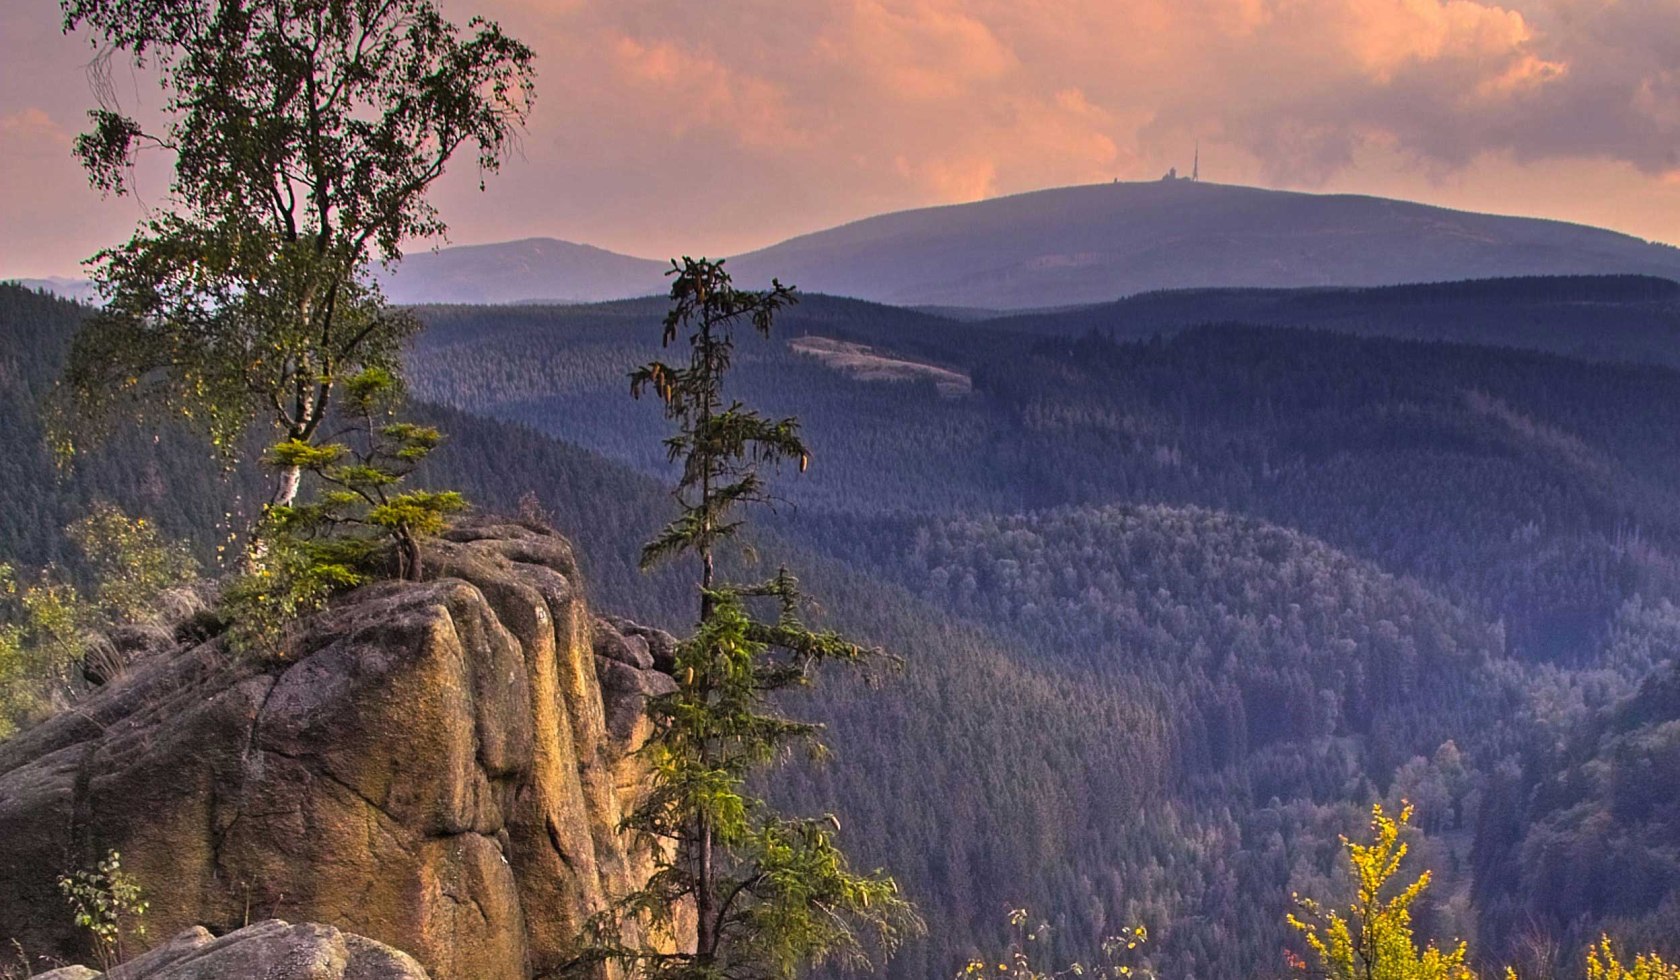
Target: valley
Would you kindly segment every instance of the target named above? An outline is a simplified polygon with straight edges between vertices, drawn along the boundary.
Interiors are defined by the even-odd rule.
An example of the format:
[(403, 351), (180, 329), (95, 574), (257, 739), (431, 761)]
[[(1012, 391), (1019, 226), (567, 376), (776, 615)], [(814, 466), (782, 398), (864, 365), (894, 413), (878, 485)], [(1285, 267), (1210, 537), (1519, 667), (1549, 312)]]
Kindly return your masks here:
[(667, 0), (34, 0), (0, 8), (0, 980), (1680, 980), (1680, 47), (1680, 0), (1209, 0), (1192, 4), (957, 0), (694, 4)]
[[(1535, 929), (1573, 949), (1605, 929), (1672, 956), (1680, 868), (1670, 857), (1672, 743), (1679, 712), (1667, 696), (1680, 641), (1680, 378), (1668, 340), (1680, 331), (1680, 288), (1665, 279), (1573, 276), (1387, 287), (1170, 291), (1044, 313), (952, 316), (809, 292), (780, 316), (772, 338), (743, 337), (734, 355), (731, 396), (800, 421), (811, 470), (775, 475), (774, 511), (724, 564), (748, 575), (785, 560), (823, 602), (815, 615), (905, 657), (904, 672), (785, 702), (824, 725), (837, 754), (823, 766), (795, 762), (764, 778), (765, 792), (793, 812), (834, 814), (863, 865), (891, 867), (930, 925), (884, 968), (889, 978), (943, 977), (1002, 940), (1007, 910), (1026, 906), (1049, 923), (1044, 956), (1089, 961), (1105, 935), (1134, 922), (1149, 928), (1148, 966), (1163, 977), (1261, 977), (1282, 971), (1291, 893), (1337, 898), (1338, 836), (1359, 834), (1371, 803), (1417, 806), (1414, 852), (1439, 878), (1418, 919), (1427, 937), (1475, 936), (1482, 967), (1532, 960)], [(662, 299), (602, 303), (426, 306), (406, 366), (417, 417), (448, 434), (424, 481), (464, 492), (478, 511), (550, 523), (573, 540), (593, 604), (680, 633), (692, 617), (680, 571), (639, 572), (637, 550), (671, 510), (665, 422), (654, 405), (629, 398), (627, 370), (658, 356)], [(202, 464), (202, 449), (187, 433), (121, 425), (69, 472), (58, 470), (43, 440), (53, 379), (86, 308), (10, 286), (0, 291), (0, 396), (12, 475), (0, 508), (0, 552), (21, 565), (89, 574), (59, 531), (95, 499), (150, 516), (214, 567), (225, 531), (261, 506), (261, 482)]]

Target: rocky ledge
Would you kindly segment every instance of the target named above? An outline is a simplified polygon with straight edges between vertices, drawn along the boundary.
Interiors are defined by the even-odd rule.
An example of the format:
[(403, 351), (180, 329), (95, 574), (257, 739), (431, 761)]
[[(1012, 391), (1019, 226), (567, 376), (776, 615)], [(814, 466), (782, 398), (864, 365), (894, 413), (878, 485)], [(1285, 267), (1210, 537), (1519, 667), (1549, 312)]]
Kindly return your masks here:
[(559, 536), (520, 526), (484, 524), (457, 529), (428, 548), (429, 582), (376, 584), (349, 594), (302, 626), (282, 659), (234, 656), (215, 638), (157, 655), (75, 708), (0, 745), (0, 940), (15, 939), (29, 955), (84, 962), (87, 952), (55, 881), (114, 849), (149, 901), (148, 935), (162, 938), (202, 924), (217, 936), (270, 917), (305, 920), (412, 953), (434, 980), (531, 980), (556, 974), (582, 921), (646, 879), (651, 861), (616, 830), (643, 781), (635, 749), (646, 734), (645, 698), (675, 687), (667, 673), (673, 641), (659, 632), (594, 616), (587, 610), (570, 546)]

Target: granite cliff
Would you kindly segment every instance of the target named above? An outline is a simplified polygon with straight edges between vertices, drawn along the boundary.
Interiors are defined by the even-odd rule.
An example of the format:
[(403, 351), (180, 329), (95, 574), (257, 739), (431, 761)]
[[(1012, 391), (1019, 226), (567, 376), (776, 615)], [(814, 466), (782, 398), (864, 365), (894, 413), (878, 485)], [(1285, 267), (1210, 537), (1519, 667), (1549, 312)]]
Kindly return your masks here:
[(569, 544), (553, 534), (520, 526), (482, 524), (457, 529), (428, 547), (428, 582), (382, 582), (349, 594), (300, 627), (281, 658), (236, 656), (217, 637), (181, 641), (68, 711), (0, 746), (0, 939), (14, 938), (30, 955), (85, 962), (86, 951), (56, 887), (57, 876), (115, 849), (148, 898), (147, 933), (155, 943), (199, 925), (218, 936), (273, 917), (318, 923), (411, 953), (434, 980), (531, 980), (555, 975), (581, 922), (649, 874), (651, 859), (616, 830), (642, 783), (636, 747), (646, 735), (645, 698), (674, 686), (666, 673), (673, 641), (663, 633), (595, 616), (587, 608)]

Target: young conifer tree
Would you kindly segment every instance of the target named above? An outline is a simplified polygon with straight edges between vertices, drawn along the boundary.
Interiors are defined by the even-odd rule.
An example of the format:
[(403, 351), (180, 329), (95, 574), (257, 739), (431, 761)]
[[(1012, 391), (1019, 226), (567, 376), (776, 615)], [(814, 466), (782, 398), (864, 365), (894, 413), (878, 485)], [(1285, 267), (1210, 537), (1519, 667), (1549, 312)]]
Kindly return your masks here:
[[(651, 363), (632, 373), (632, 392), (654, 391), (679, 431), (665, 442), (671, 459), (682, 465), (676, 493), (682, 512), (643, 551), (643, 566), (687, 554), (698, 565), (698, 628), (679, 648), (675, 670), (678, 689), (650, 706), (655, 728), (647, 747), (653, 782), (645, 799), (626, 820), (626, 827), (652, 837), (660, 864), (648, 884), (606, 915), (603, 935), (623, 936), (625, 920), (638, 922), (649, 939), (670, 935), (679, 910), (692, 909), (696, 922), (694, 948), (672, 951), (653, 940), (637, 946), (619, 939), (595, 949), (594, 958), (614, 958), (636, 976), (666, 980), (753, 980), (792, 977), (800, 967), (831, 961), (866, 963), (872, 945), (888, 953), (921, 923), (890, 876), (856, 873), (836, 843), (837, 819), (795, 819), (776, 812), (746, 789), (749, 777), (802, 741), (816, 748), (817, 726), (785, 718), (772, 703), (777, 692), (810, 683), (813, 667), (827, 660), (858, 664), (878, 654), (834, 633), (810, 628), (799, 617), (804, 598), (785, 567), (764, 583), (721, 582), (715, 552), (742, 527), (737, 508), (769, 499), (759, 467), (794, 460), (803, 470), (809, 457), (795, 419), (769, 419), (723, 394), (736, 329), (744, 324), (767, 336), (776, 313), (796, 299), (779, 281), (765, 292), (735, 289), (721, 262), (686, 259), (673, 265), (672, 305), (664, 324), (664, 345), (686, 339), (690, 353), (685, 364)], [(771, 620), (754, 615), (761, 603), (776, 610)]]

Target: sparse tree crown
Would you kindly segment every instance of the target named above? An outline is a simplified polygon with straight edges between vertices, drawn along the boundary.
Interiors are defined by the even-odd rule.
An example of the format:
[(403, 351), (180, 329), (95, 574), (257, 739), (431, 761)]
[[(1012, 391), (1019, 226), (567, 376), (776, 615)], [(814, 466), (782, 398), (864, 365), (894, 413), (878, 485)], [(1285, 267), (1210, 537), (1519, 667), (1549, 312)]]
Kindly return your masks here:
[[(395, 371), (399, 346), (418, 326), (411, 314), (388, 309), (366, 273), (371, 259), (397, 260), (405, 240), (441, 234), (446, 226), (426, 195), (459, 149), (473, 145), (481, 171), (495, 170), (530, 107), (533, 53), (490, 22), (475, 18), (463, 34), (427, 0), (171, 0), (63, 0), (64, 28), (93, 30), (99, 65), (121, 55), (158, 70), (164, 93), (164, 129), (153, 133), (115, 104), (107, 86), (76, 151), (96, 187), (119, 196), (132, 190), (131, 165), (142, 148), (162, 148), (174, 157), (174, 175), (164, 202), (127, 243), (98, 253), (91, 262), (106, 304), (75, 342), (66, 380), (78, 416), (108, 412), (124, 394), (153, 415), (186, 416), (231, 455), (239, 432), (256, 419), (272, 422), (288, 440), (310, 441), (323, 421), (336, 382), (369, 367)], [(298, 470), (290, 469), (274, 495), (285, 504), (296, 494)]]

